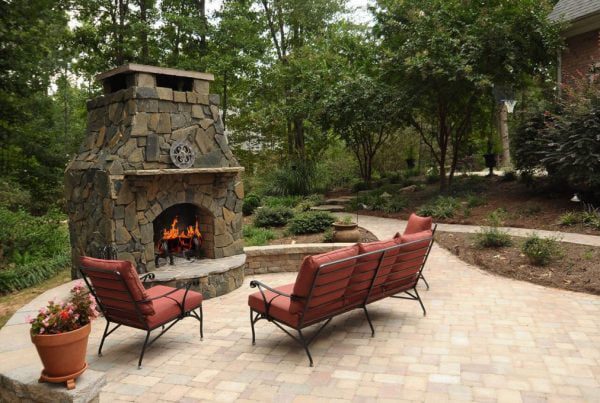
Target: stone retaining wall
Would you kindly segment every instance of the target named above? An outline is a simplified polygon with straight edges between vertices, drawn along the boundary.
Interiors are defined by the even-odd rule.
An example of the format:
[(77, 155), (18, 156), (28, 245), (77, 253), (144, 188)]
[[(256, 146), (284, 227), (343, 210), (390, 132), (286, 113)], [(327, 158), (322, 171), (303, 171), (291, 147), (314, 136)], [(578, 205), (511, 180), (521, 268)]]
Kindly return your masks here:
[(276, 245), (249, 247), (243, 248), (247, 256), (245, 274), (250, 275), (267, 273), (288, 272), (293, 272), (298, 271), (301, 263), (305, 256), (327, 252), (351, 245), (347, 243), (323, 243), (318, 244), (304, 244), (282, 245)]

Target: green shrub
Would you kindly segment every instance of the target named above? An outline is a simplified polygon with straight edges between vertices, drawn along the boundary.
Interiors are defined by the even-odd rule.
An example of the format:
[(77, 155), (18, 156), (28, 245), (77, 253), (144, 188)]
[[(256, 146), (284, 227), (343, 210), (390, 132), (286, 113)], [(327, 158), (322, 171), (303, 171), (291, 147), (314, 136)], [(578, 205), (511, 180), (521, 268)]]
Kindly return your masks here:
[(267, 174), (265, 180), (264, 193), (270, 195), (276, 196), (299, 195), (307, 195), (312, 193), (315, 187), (315, 167), (313, 163), (309, 161), (296, 160), (288, 163), (279, 168), (273, 170)]
[(278, 227), (286, 225), (288, 222), (294, 215), (293, 211), (289, 208), (283, 207), (264, 207), (257, 210), (254, 220), (254, 225), (257, 227)]
[(276, 238), (276, 234), (272, 230), (264, 228), (259, 228), (249, 225), (243, 226), (243, 234), (244, 242), (245, 246), (258, 246), (267, 245), (268, 241)]
[(298, 203), (295, 207), (296, 210), (300, 212), (309, 211), (312, 207), (317, 206), (323, 204), (324, 200), (323, 196), (318, 194), (314, 194), (305, 198)]
[(242, 207), (242, 211), (244, 216), (252, 215), (256, 208), (260, 206), (261, 202), (261, 200), (259, 196), (253, 193), (249, 193), (249, 194), (245, 196)]
[(334, 241), (334, 234), (332, 229), (330, 228), (328, 229), (326, 229), (323, 234), (323, 242), (326, 243), (333, 243)]
[(491, 213), (490, 213), (487, 220), (488, 226), (482, 228), (476, 235), (476, 242), (478, 246), (486, 248), (495, 248), (509, 246), (513, 243), (508, 233), (499, 228), (502, 224), (505, 215), (505, 211), (499, 209)]
[(467, 196), (466, 201), (466, 205), (468, 208), (472, 208), (480, 206), (485, 205), (485, 200), (482, 196), (471, 194)]
[(430, 216), (436, 218), (450, 218), (454, 216), (456, 210), (459, 206), (458, 202), (455, 198), (447, 196), (438, 196), (434, 201), (420, 207), (417, 214), (421, 216)]
[(582, 218), (582, 223), (585, 225), (595, 229), (600, 230), (600, 209), (594, 208), (590, 206), (587, 210), (583, 212), (581, 216)]
[(582, 220), (581, 214), (574, 212), (570, 211), (561, 215), (558, 220), (560, 225), (565, 226), (570, 226), (575, 225), (581, 222)]
[(404, 209), (408, 206), (408, 201), (401, 197), (395, 196), (393, 197), (388, 199), (386, 204), (384, 205), (383, 210), (384, 212), (389, 213), (396, 213)]
[(335, 219), (329, 212), (305, 212), (295, 215), (290, 221), (288, 229), (289, 232), (295, 235), (315, 233), (323, 232), (331, 226)]
[(21, 265), (15, 265), (12, 267), (4, 269), (0, 269), (0, 294), (3, 294), (16, 291), (36, 285), (50, 278), (55, 275), (60, 271), (66, 268), (71, 262), (70, 251), (66, 250), (56, 255), (51, 257), (35, 259)]
[(531, 264), (538, 266), (543, 266), (548, 264), (554, 259), (562, 256), (559, 243), (557, 239), (553, 237), (545, 238), (541, 238), (536, 234), (534, 233), (528, 237), (523, 244), (522, 251), (528, 258)]
[(303, 199), (301, 196), (278, 196), (280, 197), (272, 196), (268, 196), (263, 199), (263, 203), (265, 207), (278, 208), (278, 207), (293, 208), (297, 206)]
[(65, 217), (58, 213), (51, 212), (44, 216), (36, 217), (22, 211), (13, 212), (3, 207), (0, 207), (0, 257), (0, 293), (11, 292), (35, 285), (51, 277), (68, 265), (70, 261), (70, 252), (67, 227), (62, 223)]
[(51, 212), (44, 216), (35, 217), (24, 211), (12, 212), (4, 208), (0, 207), (0, 256), (0, 268), (3, 264), (14, 262), (15, 257), (20, 263), (24, 263), (23, 256), (27, 255), (32, 259), (50, 257), (63, 253), (69, 248), (68, 233), (65, 225), (60, 223), (66, 218), (57, 212)]

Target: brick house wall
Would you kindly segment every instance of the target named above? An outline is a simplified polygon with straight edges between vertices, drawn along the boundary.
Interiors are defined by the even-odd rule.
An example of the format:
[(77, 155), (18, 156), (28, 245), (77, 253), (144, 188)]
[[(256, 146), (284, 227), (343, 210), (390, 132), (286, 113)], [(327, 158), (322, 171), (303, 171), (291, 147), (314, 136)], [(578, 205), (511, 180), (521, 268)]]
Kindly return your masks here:
[(581, 34), (566, 39), (566, 47), (563, 51), (561, 57), (561, 80), (563, 84), (568, 84), (575, 78), (589, 77), (593, 65), (600, 62), (600, 30), (594, 30)]

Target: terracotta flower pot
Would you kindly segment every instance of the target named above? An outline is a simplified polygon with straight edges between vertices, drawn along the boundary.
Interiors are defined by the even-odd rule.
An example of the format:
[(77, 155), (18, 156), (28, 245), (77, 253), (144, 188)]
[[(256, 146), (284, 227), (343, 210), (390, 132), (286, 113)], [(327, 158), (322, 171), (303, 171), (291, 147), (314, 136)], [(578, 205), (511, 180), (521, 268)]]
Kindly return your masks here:
[(334, 230), (333, 237), (334, 242), (341, 242), (348, 243), (357, 242), (360, 238), (360, 232), (356, 223), (345, 224), (343, 223), (333, 223)]
[(87, 369), (86, 354), (88, 339), (91, 329), (91, 324), (88, 324), (76, 330), (60, 334), (42, 335), (31, 335), (31, 339), (37, 350), (44, 367), (39, 381), (57, 383), (66, 382), (68, 389), (75, 389), (75, 379), (79, 376)]

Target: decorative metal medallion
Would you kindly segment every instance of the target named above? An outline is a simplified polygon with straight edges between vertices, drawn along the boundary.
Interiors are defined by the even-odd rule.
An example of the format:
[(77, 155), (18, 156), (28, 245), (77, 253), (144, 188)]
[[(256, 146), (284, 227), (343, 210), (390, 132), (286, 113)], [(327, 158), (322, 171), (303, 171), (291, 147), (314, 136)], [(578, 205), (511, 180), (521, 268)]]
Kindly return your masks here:
[(173, 163), (179, 168), (189, 168), (193, 165), (196, 156), (191, 144), (186, 140), (181, 140), (173, 144), (170, 149), (170, 156)]

